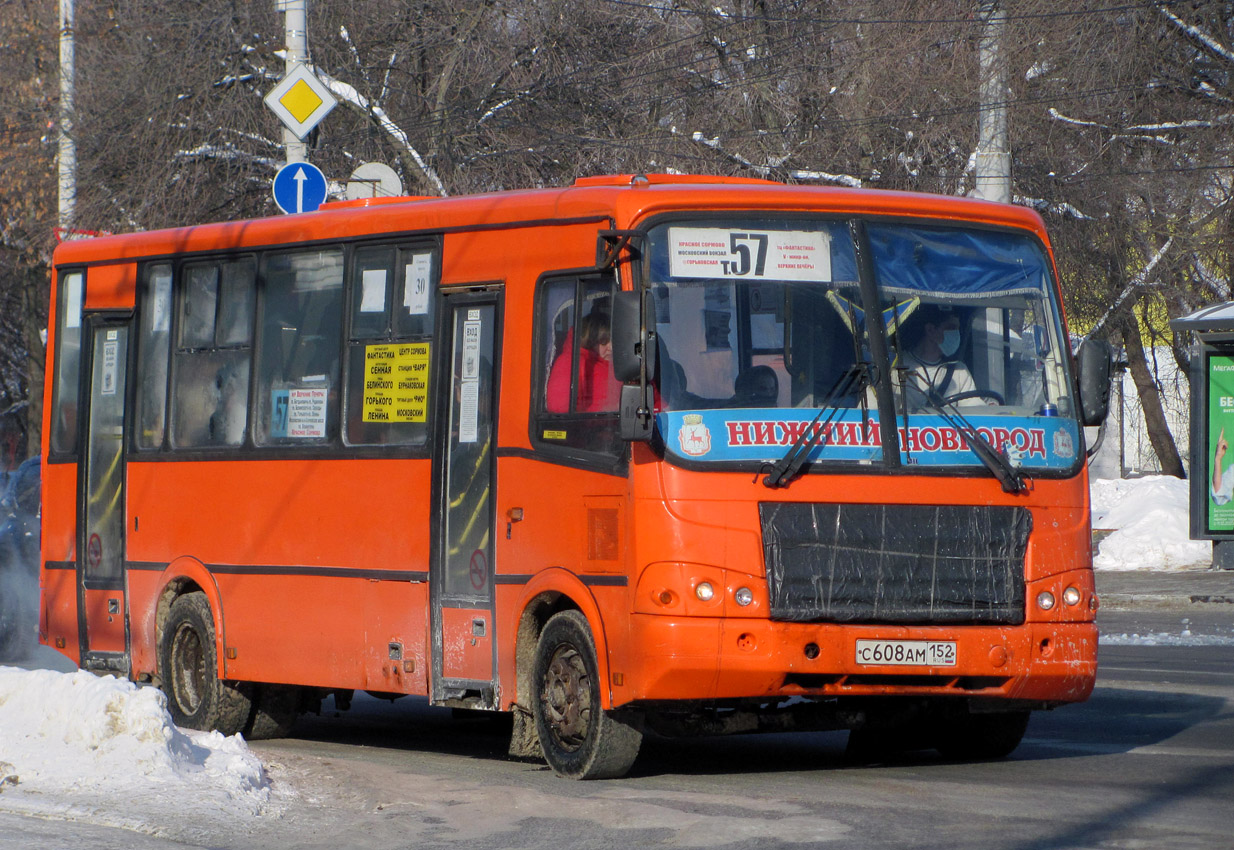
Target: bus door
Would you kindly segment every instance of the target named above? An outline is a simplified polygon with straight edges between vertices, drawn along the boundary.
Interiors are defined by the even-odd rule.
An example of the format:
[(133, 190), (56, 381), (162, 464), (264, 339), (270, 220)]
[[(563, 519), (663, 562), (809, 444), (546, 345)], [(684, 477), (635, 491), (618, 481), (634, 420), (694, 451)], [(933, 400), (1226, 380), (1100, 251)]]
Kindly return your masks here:
[(432, 649), (432, 702), (473, 707), (496, 707), (494, 609), (495, 413), (496, 409), (498, 308), (496, 292), (445, 294), (443, 298), (441, 343), (450, 354), (437, 385), (442, 388), (438, 432), (434, 541), (434, 552), (430, 574)]
[(92, 316), (87, 322), (90, 366), (85, 416), (84, 453), (79, 470), (77, 563), (79, 628), (82, 668), (128, 673), (127, 632), (127, 609), (125, 595), (125, 545), (126, 515), (124, 485), (124, 430), (129, 322)]

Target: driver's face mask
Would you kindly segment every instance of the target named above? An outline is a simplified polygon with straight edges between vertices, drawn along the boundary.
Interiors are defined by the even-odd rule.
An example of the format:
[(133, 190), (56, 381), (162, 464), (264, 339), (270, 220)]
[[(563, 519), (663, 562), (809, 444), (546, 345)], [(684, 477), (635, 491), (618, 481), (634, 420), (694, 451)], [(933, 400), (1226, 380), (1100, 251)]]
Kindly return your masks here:
[(961, 335), (958, 329), (948, 329), (944, 331), (943, 339), (940, 345), (941, 350), (944, 356), (949, 358), (955, 355), (960, 346)]

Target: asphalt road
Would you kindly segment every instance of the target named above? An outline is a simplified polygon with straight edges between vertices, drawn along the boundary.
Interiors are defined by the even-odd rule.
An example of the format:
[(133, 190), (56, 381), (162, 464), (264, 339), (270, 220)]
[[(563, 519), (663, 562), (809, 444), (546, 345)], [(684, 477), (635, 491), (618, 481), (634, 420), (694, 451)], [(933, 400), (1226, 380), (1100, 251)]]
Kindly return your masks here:
[[(1234, 846), (1234, 606), (1204, 606), (1194, 611), (1101, 611), (1103, 641), (1099, 687), (1090, 702), (1033, 716), (1025, 741), (1009, 760), (989, 763), (949, 763), (927, 752), (880, 764), (855, 766), (844, 760), (845, 733), (648, 741), (631, 776), (618, 781), (579, 783), (559, 779), (541, 765), (505, 759), (506, 727), (489, 719), (461, 718), (407, 699), (391, 703), (359, 698), (351, 712), (303, 719), (289, 740), (252, 743), (278, 785), (297, 789), (282, 817), (251, 822), (238, 831), (169, 824), (159, 839), (95, 827), (0, 816), (0, 847), (110, 847), (327, 848), (555, 848), (726, 847), (756, 850), (807, 845), (852, 848), (1109, 848), (1228, 849)], [(1147, 636), (1163, 645), (1140, 646)]]

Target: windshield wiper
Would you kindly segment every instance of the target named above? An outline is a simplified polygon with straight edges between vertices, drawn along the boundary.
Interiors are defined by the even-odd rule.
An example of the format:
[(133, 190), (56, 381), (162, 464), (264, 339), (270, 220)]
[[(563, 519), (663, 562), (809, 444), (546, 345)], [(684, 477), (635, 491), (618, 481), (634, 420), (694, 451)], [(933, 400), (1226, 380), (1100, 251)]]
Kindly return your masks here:
[[(851, 364), (839, 377), (822, 401), (817, 414), (805, 429), (799, 432), (785, 454), (772, 466), (770, 471), (762, 480), (763, 485), (772, 489), (787, 487), (796, 476), (810, 453), (814, 435), (818, 434), (827, 435), (831, 423), (840, 412), (840, 408), (833, 405), (836, 399), (845, 395), (860, 393), (868, 382), (868, 366), (863, 362)], [(817, 427), (824, 414), (829, 414), (821, 428)], [(818, 445), (826, 445), (825, 436)]]
[(1011, 464), (1007, 457), (991, 445), (959, 410), (954, 401), (944, 400), (932, 386), (925, 395), (929, 404), (950, 426), (963, 435), (967, 443), (977, 457), (999, 481), (1004, 492), (1013, 494), (1027, 490), (1029, 479), (1025, 474)]

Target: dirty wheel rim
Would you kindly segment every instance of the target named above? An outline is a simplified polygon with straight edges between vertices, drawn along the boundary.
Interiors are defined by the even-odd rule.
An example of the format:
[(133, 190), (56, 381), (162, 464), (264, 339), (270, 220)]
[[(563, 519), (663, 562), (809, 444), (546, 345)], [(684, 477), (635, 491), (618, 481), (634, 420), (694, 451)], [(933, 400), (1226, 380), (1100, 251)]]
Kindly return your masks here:
[(553, 654), (547, 669), (540, 696), (544, 717), (554, 739), (554, 743), (564, 751), (573, 752), (579, 749), (586, 740), (591, 724), (591, 706), (592, 698), (591, 681), (582, 657), (576, 648), (567, 644), (558, 647)]
[(203, 701), (205, 672), (205, 656), (204, 645), (198, 632), (189, 625), (184, 623), (175, 634), (172, 647), (173, 671), (173, 691), (177, 702), (184, 713), (189, 716), (197, 711)]

